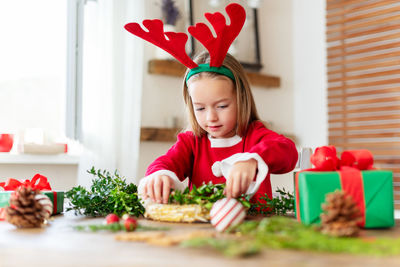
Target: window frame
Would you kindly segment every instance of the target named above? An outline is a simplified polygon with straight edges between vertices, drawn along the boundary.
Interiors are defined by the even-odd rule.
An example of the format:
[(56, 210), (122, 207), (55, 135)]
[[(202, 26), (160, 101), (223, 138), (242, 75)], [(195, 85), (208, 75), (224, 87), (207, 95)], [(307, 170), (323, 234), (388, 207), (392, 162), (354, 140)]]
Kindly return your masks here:
[(86, 2), (85, 0), (68, 0), (67, 5), (68, 18), (67, 25), (67, 66), (66, 99), (66, 137), (76, 140), (81, 140), (82, 124), (82, 69), (83, 47), (83, 38), (84, 6)]

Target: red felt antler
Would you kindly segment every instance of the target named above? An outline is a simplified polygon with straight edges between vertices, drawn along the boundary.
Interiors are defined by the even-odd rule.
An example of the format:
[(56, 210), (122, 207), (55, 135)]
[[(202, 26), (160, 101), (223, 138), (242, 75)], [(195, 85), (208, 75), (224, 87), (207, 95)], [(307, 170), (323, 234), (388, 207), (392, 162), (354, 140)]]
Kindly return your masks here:
[[(186, 54), (185, 47), (188, 37), (185, 33), (164, 32), (163, 27), (163, 22), (157, 18), (153, 20), (144, 20), (143, 24), (149, 31), (144, 31), (138, 23), (129, 23), (125, 25), (125, 29), (131, 33), (159, 47), (163, 49), (174, 57), (187, 67), (191, 69), (199, 66)], [(165, 36), (169, 37), (167, 40)]]
[(217, 37), (215, 38), (206, 24), (202, 23), (198, 23), (194, 26), (190, 26), (188, 30), (190, 34), (204, 45), (209, 52), (211, 60), (209, 65), (212, 67), (219, 67), (221, 66), (231, 44), (239, 34), (244, 24), (246, 15), (244, 8), (238, 4), (232, 3), (225, 8), (226, 11), (230, 19), (230, 26), (226, 25), (226, 21), (224, 16), (218, 12), (212, 14), (207, 12), (205, 16), (215, 30)]

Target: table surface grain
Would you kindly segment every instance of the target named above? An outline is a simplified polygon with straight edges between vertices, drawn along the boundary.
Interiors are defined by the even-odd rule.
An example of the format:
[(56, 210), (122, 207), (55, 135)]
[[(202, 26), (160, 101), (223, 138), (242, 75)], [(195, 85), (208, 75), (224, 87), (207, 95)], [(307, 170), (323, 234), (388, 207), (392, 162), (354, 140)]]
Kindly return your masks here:
[[(259, 255), (247, 258), (226, 258), (217, 252), (210, 249), (199, 249), (175, 247), (161, 247), (138, 242), (125, 242), (115, 240), (115, 233), (103, 232), (85, 232), (73, 230), (74, 225), (101, 223), (105, 220), (101, 218), (86, 218), (82, 216), (76, 216), (71, 212), (52, 217), (48, 226), (36, 229), (18, 229), (6, 222), (0, 222), (0, 267), (7, 266), (188, 266), (192, 267), (197, 266), (216, 266), (220, 267), (227, 266), (356, 266), (400, 266), (400, 257), (382, 257), (358, 256), (343, 254), (318, 253), (288, 250), (278, 250), (266, 249)], [(210, 224), (179, 224), (154, 222), (142, 219), (138, 222), (143, 225), (160, 226), (166, 226), (175, 231), (188, 231), (202, 229), (211, 229)], [(364, 235), (400, 237), (400, 221), (396, 221), (396, 228), (381, 230), (373, 230), (363, 231)]]

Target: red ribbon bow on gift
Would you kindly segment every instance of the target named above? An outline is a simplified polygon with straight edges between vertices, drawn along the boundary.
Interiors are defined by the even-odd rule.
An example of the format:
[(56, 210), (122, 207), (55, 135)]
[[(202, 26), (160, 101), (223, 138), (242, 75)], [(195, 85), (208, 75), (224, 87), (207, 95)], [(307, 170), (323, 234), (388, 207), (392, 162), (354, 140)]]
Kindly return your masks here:
[(341, 156), (341, 159), (338, 158), (336, 154), (336, 148), (333, 146), (323, 146), (317, 148), (309, 161), (316, 167), (308, 170), (319, 171), (334, 171), (349, 167), (354, 168), (360, 170), (368, 170), (373, 169), (373, 157), (372, 153), (368, 150), (364, 149), (360, 150), (352, 150), (344, 151)]
[[(22, 186), (30, 187), (35, 190), (48, 191), (46, 190), (51, 191), (52, 189), (48, 181), (47, 177), (44, 176), (39, 174), (37, 174), (30, 180), (26, 179), (23, 183), (15, 179), (11, 178), (9, 178), (6, 182), (2, 182), (0, 183), (0, 187), (3, 187), (5, 191), (13, 191), (17, 189)], [(57, 214), (57, 192), (53, 190), (53, 214)], [(0, 221), (4, 220), (5, 218), (5, 208), (0, 208)]]
[(5, 182), (0, 183), (0, 186), (4, 188), (4, 190), (9, 191), (13, 191), (20, 187), (21, 186), (31, 187), (32, 189), (43, 190), (52, 190), (47, 178), (47, 177), (44, 176), (39, 174), (37, 174), (30, 180), (28, 180), (28, 179), (23, 182), (21, 182), (15, 179), (11, 178), (10, 178)]
[[(364, 227), (365, 223), (365, 214), (366, 206), (364, 196), (363, 182), (360, 170), (369, 170), (373, 169), (373, 154), (368, 150), (350, 150), (342, 152), (341, 158), (339, 159), (336, 154), (336, 148), (333, 146), (323, 146), (317, 148), (310, 159), (311, 163), (316, 167), (302, 171), (338, 171), (340, 175), (341, 186), (343, 191), (352, 196), (358, 207), (362, 218), (358, 225)], [(296, 175), (296, 209), (297, 218), (300, 222), (299, 192), (298, 191), (298, 172)]]

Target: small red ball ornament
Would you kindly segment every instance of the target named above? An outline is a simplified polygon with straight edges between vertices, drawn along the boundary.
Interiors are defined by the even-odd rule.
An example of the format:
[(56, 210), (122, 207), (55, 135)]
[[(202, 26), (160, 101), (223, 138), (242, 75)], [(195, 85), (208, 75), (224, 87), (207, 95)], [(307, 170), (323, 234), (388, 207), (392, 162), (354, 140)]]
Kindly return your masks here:
[(115, 223), (119, 222), (120, 219), (119, 218), (116, 214), (110, 214), (106, 216), (106, 223), (109, 224)]
[(126, 231), (134, 231), (137, 227), (137, 220), (131, 217), (127, 217), (129, 218), (125, 219), (124, 224)]

